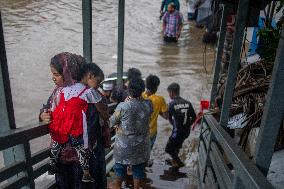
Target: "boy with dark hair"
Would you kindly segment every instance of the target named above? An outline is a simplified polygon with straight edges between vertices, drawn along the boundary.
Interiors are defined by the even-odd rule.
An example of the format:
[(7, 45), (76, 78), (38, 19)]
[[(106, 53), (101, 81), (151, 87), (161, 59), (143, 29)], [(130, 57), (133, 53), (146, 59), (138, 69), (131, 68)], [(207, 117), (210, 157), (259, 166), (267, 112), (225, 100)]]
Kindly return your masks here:
[(160, 84), (160, 79), (155, 75), (149, 75), (146, 79), (146, 90), (143, 94), (143, 98), (148, 99), (152, 102), (153, 108), (153, 112), (151, 116), (150, 123), (150, 134), (151, 148), (153, 148), (156, 139), (157, 133), (157, 123), (158, 117), (160, 114), (163, 118), (168, 119), (168, 107), (164, 98), (164, 97), (157, 95), (156, 94), (157, 91)]
[(149, 122), (152, 111), (152, 106), (150, 100), (145, 100), (141, 97), (142, 93), (145, 89), (144, 81), (139, 77), (138, 79), (133, 79), (129, 81), (128, 90), (128, 100), (119, 104), (116, 109), (115, 112), (110, 119), (111, 126), (117, 126), (116, 136), (114, 148), (114, 154), (115, 164), (114, 169), (117, 177), (115, 181), (115, 189), (120, 189), (123, 180), (126, 176), (128, 167), (132, 167), (133, 176), (134, 182), (134, 188), (138, 189), (143, 186), (143, 180), (145, 177), (145, 166), (150, 156), (149, 131)]
[(97, 92), (95, 93), (101, 96), (100, 97), (103, 99), (101, 101), (95, 104), (98, 111), (99, 113), (100, 111), (100, 117), (106, 122), (108, 122), (109, 116), (108, 111), (108, 107), (106, 101), (102, 96), (98, 90), (100, 84), (104, 79), (104, 74), (100, 67), (96, 64), (94, 63), (90, 63), (82, 66), (81, 71), (82, 76), (81, 81), (82, 83), (86, 85)]
[(140, 70), (136, 68), (132, 68), (128, 69), (127, 75), (128, 79), (127, 80), (129, 81), (133, 79), (141, 79), (142, 78), (142, 74)]
[[(100, 84), (104, 79), (104, 74), (100, 67), (97, 64), (93, 63), (89, 63), (84, 65), (83, 65), (81, 69), (81, 82), (89, 87), (94, 91), (102, 98), (98, 90), (97, 90)], [(108, 121), (109, 116), (108, 113), (107, 104), (102, 102), (98, 102), (100, 103), (96, 103), (96, 107), (100, 113), (100, 115), (103, 120)]]
[(175, 83), (173, 83), (168, 86), (168, 91), (170, 99), (171, 97), (171, 101), (169, 104), (169, 120), (173, 127), (171, 136), (170, 136), (167, 144), (165, 150), (172, 158), (172, 165), (177, 168), (184, 166), (183, 162), (180, 159), (178, 155), (184, 141), (189, 135), (190, 133), (192, 123), (196, 120), (196, 116), (195, 112), (190, 102), (180, 97), (180, 88), (179, 84)]
[(127, 88), (129, 84), (129, 81), (133, 79), (142, 79), (142, 74), (140, 70), (136, 68), (129, 68), (127, 72), (127, 80), (125, 84), (121, 86), (117, 86), (113, 89), (111, 97), (111, 101), (114, 102), (119, 103), (125, 101), (128, 95)]
[(95, 88), (97, 89), (99, 85), (104, 79), (104, 74), (100, 67), (97, 64), (93, 63), (87, 63), (89, 64), (84, 64), (81, 68), (81, 76), (80, 80), (81, 80), (87, 85), (89, 85), (89, 87)]
[(96, 103), (92, 103), (88, 104), (88, 109), (86, 114), (88, 118), (87, 121), (88, 126), (87, 128), (89, 141), (94, 147), (93, 152), (92, 152), (96, 159), (96, 163), (94, 165), (97, 169), (92, 173), (96, 179), (95, 183), (98, 188), (107, 188), (107, 183), (105, 170), (106, 166), (105, 155), (105, 148), (110, 147), (110, 137), (109, 118), (109, 114), (106, 99), (102, 96), (98, 90), (99, 85), (104, 79), (104, 73), (98, 65), (94, 63), (90, 63), (82, 66), (81, 71), (81, 82), (90, 87), (93, 92), (100, 96), (100, 100)]

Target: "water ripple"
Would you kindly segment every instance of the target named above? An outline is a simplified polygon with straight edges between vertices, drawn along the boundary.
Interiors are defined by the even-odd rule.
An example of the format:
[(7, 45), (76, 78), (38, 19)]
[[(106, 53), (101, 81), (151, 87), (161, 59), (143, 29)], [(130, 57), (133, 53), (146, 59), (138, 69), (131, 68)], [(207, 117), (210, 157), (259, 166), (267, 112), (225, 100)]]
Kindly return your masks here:
[[(82, 54), (82, 0), (0, 0), (0, 4), (4, 25), (7, 54), (10, 72), (12, 89), (15, 108), (16, 119), (19, 124), (32, 120), (36, 120), (38, 110), (41, 105), (46, 99), (52, 90), (52, 82), (50, 81), (49, 64), (50, 58), (57, 53), (64, 51), (70, 51), (75, 53)], [(204, 70), (202, 60), (204, 47), (201, 43), (201, 31), (195, 28), (192, 23), (186, 23), (180, 41), (178, 45), (165, 45), (162, 40), (161, 29), (161, 23), (159, 19), (159, 15), (160, 1), (152, 1), (148, 0), (142, 1), (126, 1), (125, 14), (125, 69), (132, 67), (137, 67), (141, 69), (145, 76), (150, 73), (154, 73), (161, 77), (162, 82), (160, 91), (163, 95), (167, 94), (165, 89), (170, 82), (177, 81), (185, 88), (183, 93), (186, 97), (193, 96), (193, 99), (198, 99), (200, 94), (196, 91), (201, 91), (203, 83), (208, 80), (203, 74)], [(107, 74), (116, 71), (116, 60), (113, 56), (117, 50), (117, 29), (118, 1), (108, 0), (93, 0), (93, 60), (98, 63)], [(186, 14), (185, 2), (182, 2), (182, 12)], [(208, 62), (214, 55), (208, 50)]]

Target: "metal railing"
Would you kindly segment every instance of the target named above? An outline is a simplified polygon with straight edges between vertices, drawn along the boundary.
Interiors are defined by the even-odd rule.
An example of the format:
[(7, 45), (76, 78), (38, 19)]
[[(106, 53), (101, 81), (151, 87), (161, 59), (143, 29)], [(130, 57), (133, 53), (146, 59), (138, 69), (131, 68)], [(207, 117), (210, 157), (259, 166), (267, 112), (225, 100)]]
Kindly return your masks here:
[[(215, 118), (211, 115), (205, 115), (203, 119), (202, 124), (200, 139), (199, 152), (199, 172), (201, 180), (200, 180), (204, 185), (213, 189), (215, 188), (226, 189), (231, 188), (238, 189), (236, 188), (245, 189), (269, 189), (273, 187), (262, 173), (256, 166), (247, 156), (243, 151), (234, 141), (224, 129), (220, 125)], [(229, 168), (227, 165), (229, 164), (233, 166)]]
[[(30, 142), (31, 140), (42, 137), (45, 135), (49, 134), (48, 124), (38, 124), (40, 125), (26, 127), (12, 130), (0, 135), (0, 152), (10, 148), (14, 147), (18, 145), (23, 145), (25, 157), (24, 161), (17, 161), (10, 165), (0, 169), (0, 184), (5, 183), (0, 187), (4, 189), (9, 189), (20, 188), (24, 186), (28, 186), (31, 188), (35, 188), (35, 179), (46, 173), (48, 170), (48, 161), (50, 149), (49, 148), (45, 148), (35, 153), (31, 154)], [(111, 148), (107, 149), (106, 155), (105, 157), (107, 165), (106, 169), (108, 173), (112, 168), (114, 164), (113, 155), (113, 150), (115, 135), (112, 139), (112, 143)], [(55, 181), (42, 188), (56, 188)], [(117, 104), (111, 104), (108, 109), (113, 109)], [(15, 178), (16, 174), (18, 176)]]
[[(42, 125), (26, 127), (22, 129), (18, 129), (12, 130), (3, 135), (0, 136), (0, 151), (3, 151), (12, 147), (19, 145), (23, 145), (25, 156), (25, 160), (16, 162), (10, 165), (0, 169), (0, 182), (9, 181), (1, 187), (6, 189), (11, 188), (20, 188), (24, 186), (29, 185), (32, 189), (34, 186), (34, 180), (45, 173), (48, 169), (48, 161), (43, 161), (49, 157), (49, 148), (45, 148), (34, 154), (31, 154), (30, 144), (29, 142), (34, 139), (41, 137), (49, 133), (48, 129), (48, 125), (44, 124)], [(19, 175), (14, 179), (9, 179), (15, 176), (15, 175)], [(34, 168), (34, 166), (39, 163), (42, 163)], [(53, 188), (52, 184), (47, 188)]]
[[(284, 26), (282, 26), (281, 37), (280, 37), (276, 55), (275, 57), (270, 85), (266, 96), (265, 105), (263, 111), (263, 115), (261, 119), (260, 129), (257, 137), (254, 158), (254, 162), (264, 175), (267, 175), (271, 162), (279, 130), (283, 120), (284, 110), (284, 89), (283, 91), (284, 83)], [(230, 52), (230, 60), (228, 66), (228, 73), (226, 73), (226, 81), (224, 93), (222, 96), (222, 104), (220, 118), (220, 125), (223, 129), (227, 127), (235, 88), (237, 79), (237, 75), (240, 67), (242, 47), (245, 42), (244, 33), (252, 0), (238, 0), (238, 7), (234, 29), (233, 41), (231, 41), (230, 37), (226, 40), (233, 42)], [(220, 75), (226, 72), (222, 71), (221, 73), (222, 61), (222, 56), (226, 37), (224, 36), (228, 28), (228, 23), (227, 23), (229, 16), (233, 16), (235, 12), (229, 1), (221, 1), (222, 5), (222, 15), (218, 45), (215, 64), (214, 67), (214, 74), (211, 93), (211, 109), (216, 108), (214, 106), (217, 94), (222, 92), (217, 90), (218, 88), (218, 84), (221, 78)]]

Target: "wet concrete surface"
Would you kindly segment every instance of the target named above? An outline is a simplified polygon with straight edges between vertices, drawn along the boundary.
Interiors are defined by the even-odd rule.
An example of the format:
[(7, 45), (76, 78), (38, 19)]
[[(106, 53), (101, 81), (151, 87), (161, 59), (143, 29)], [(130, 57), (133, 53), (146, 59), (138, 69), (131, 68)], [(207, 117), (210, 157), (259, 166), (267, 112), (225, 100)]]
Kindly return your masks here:
[[(161, 161), (161, 162), (157, 163), (157, 162), (153, 164), (153, 166), (149, 168), (146, 168), (146, 173), (147, 177), (145, 180), (146, 186), (145, 184), (145, 189), (197, 189), (198, 187), (197, 178), (191, 175), (192, 171), (191, 169), (187, 167), (181, 168), (178, 170), (168, 165)], [(113, 179), (109, 179), (109, 189), (113, 189)], [(124, 183), (122, 187), (124, 189), (129, 189), (133, 188), (130, 183), (130, 186), (126, 186)]]

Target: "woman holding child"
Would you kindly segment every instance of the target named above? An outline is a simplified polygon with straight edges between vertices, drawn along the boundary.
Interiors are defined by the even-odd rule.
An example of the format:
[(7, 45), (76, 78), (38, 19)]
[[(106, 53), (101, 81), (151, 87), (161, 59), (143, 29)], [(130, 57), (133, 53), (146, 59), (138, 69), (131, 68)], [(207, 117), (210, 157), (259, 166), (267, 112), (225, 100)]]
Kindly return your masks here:
[[(81, 56), (65, 52), (54, 56), (51, 60), (50, 66), (53, 80), (56, 86), (51, 96), (41, 111), (40, 118), (41, 121), (50, 121), (50, 126), (49, 124), (51, 139), (50, 167), (49, 174), (56, 174), (56, 179), (58, 188), (82, 188), (84, 183), (88, 182), (92, 189), (98, 188), (102, 189), (106, 188), (104, 149), (102, 135), (101, 118), (104, 122), (108, 119), (107, 110), (107, 106), (101, 102), (102, 98), (97, 90), (98, 85), (105, 78), (102, 71), (96, 64), (86, 64), (85, 59)], [(79, 163), (64, 164), (60, 158), (61, 153), (66, 146), (70, 146), (77, 151)]]

